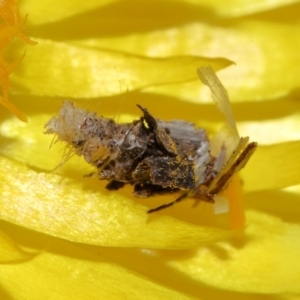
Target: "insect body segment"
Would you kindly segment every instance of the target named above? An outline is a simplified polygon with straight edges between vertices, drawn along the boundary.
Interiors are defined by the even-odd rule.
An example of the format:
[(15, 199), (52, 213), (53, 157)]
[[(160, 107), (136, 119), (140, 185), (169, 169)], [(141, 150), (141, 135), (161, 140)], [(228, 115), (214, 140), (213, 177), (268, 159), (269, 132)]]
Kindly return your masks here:
[(86, 161), (96, 167), (99, 178), (109, 181), (106, 187), (111, 190), (117, 190), (125, 184), (131, 184), (134, 188), (133, 194), (138, 197), (148, 197), (153, 195), (181, 191), (183, 192), (175, 201), (150, 210), (149, 213), (166, 208), (187, 197), (194, 197), (209, 202), (214, 202), (213, 197), (224, 189), (232, 175), (237, 172), (251, 155), (255, 146), (242, 139), (236, 153), (228, 160), (229, 164), (224, 166), (226, 149), (223, 147), (217, 157), (210, 156), (210, 145), (204, 130), (198, 129), (191, 123), (180, 121), (162, 121), (155, 118), (144, 108), (138, 105), (144, 115), (131, 123), (117, 124), (114, 120), (98, 116), (76, 107), (72, 102), (64, 102), (58, 116), (52, 118), (45, 126), (47, 134), (56, 134), (59, 139), (69, 144), (77, 155), (82, 155)]
[(204, 130), (195, 128), (193, 124), (181, 121), (164, 122), (156, 119), (144, 108), (137, 106), (143, 111), (143, 116), (138, 120), (125, 124), (117, 124), (111, 119), (100, 117), (78, 108), (73, 103), (65, 102), (58, 116), (51, 119), (46, 125), (46, 133), (52, 133), (57, 135), (59, 139), (68, 143), (78, 155), (83, 155), (86, 161), (98, 169), (99, 178), (109, 180), (107, 188), (114, 189), (126, 183), (132, 184), (134, 188), (134, 195), (140, 197), (147, 197), (159, 193), (181, 190), (186, 191), (195, 189), (197, 185), (204, 183), (206, 179), (213, 176), (209, 173), (214, 160), (210, 153), (209, 144)]

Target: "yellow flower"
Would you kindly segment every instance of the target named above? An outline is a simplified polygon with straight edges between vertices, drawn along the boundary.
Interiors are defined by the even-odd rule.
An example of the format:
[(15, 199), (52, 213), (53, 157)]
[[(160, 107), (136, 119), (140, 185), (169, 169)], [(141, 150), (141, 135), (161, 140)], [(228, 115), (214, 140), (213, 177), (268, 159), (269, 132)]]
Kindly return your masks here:
[[(300, 44), (297, 38), (300, 28), (298, 18), (300, 7), (295, 1), (261, 1), (255, 5), (252, 1), (188, 1), (60, 1), (54, 6), (52, 1), (22, 0), (21, 15), (29, 14), (25, 31), (39, 44), (33, 47), (26, 46), (26, 55), (10, 78), (11, 82), (9, 99), (28, 116), (28, 124), (22, 123), (1, 109), (0, 140), (0, 189), (1, 193), (0, 226), (0, 293), (1, 299), (188, 299), (276, 299), (296, 299), (300, 293), (299, 214), (300, 152), (299, 131), (299, 56)], [(123, 121), (138, 116), (136, 102), (147, 107), (155, 117), (163, 119), (185, 119), (205, 128), (213, 135), (224, 121), (211, 101), (210, 92), (197, 80), (195, 71), (199, 66), (208, 64), (219, 71), (218, 75), (228, 91), (241, 135), (258, 141), (260, 147), (241, 174), (245, 196), (247, 224), (242, 238), (225, 240), (234, 233), (227, 229), (227, 215), (216, 216), (209, 205), (201, 204), (194, 208), (192, 199), (185, 201), (168, 210), (147, 217), (146, 209), (172, 200), (173, 196), (136, 200), (131, 195), (131, 187), (115, 192), (106, 191), (102, 182), (92, 178), (81, 178), (91, 171), (83, 160), (74, 157), (55, 172), (48, 172), (61, 163), (63, 146), (54, 145), (49, 151), (51, 140), (43, 132), (44, 125), (58, 110), (63, 99), (70, 99), (83, 107)], [(14, 42), (6, 54), (9, 62), (24, 54), (24, 43)], [(229, 192), (239, 194), (238, 187), (233, 187)]]

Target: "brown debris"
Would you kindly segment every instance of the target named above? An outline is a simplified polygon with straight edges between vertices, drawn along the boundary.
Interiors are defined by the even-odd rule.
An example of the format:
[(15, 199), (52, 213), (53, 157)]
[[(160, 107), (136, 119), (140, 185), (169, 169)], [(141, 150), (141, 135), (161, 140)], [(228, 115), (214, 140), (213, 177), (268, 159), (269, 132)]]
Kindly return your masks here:
[[(186, 197), (194, 197), (210, 202), (214, 202), (213, 197), (227, 186), (230, 179), (247, 161), (256, 147), (255, 143), (241, 145), (232, 161), (232, 165), (224, 169), (225, 149), (221, 150), (218, 157), (211, 157), (210, 152), (210, 145), (204, 129), (196, 129), (192, 123), (181, 121), (173, 121), (167, 122), (156, 119), (144, 108), (138, 105), (144, 115), (133, 123), (116, 124), (114, 120), (97, 116), (87, 111), (77, 108), (72, 102), (64, 102), (58, 116), (52, 118), (45, 126), (47, 134), (56, 134), (59, 139), (71, 145), (76, 154), (83, 156), (87, 162), (96, 167), (99, 179), (104, 179), (109, 181), (106, 187), (111, 190), (116, 190), (129, 183), (134, 186), (134, 195), (138, 197), (147, 197), (158, 194), (182, 191), (181, 196), (174, 201), (151, 210), (149, 212), (157, 211), (170, 206)], [(224, 175), (221, 170), (227, 170)]]

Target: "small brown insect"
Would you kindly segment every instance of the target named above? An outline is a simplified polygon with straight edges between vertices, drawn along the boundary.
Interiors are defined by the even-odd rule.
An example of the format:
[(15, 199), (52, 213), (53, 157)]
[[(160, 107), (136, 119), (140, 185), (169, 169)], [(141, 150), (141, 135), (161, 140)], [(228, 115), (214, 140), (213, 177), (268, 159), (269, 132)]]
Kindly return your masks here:
[(234, 152), (226, 160), (226, 146), (221, 147), (218, 156), (212, 156), (210, 152), (210, 144), (204, 129), (198, 129), (191, 123), (179, 120), (167, 122), (154, 118), (147, 109), (137, 105), (143, 114), (139, 119), (129, 123), (117, 124), (114, 120), (102, 117), (76, 107), (72, 102), (64, 102), (58, 116), (52, 118), (45, 126), (47, 134), (56, 134), (60, 140), (69, 144), (77, 155), (82, 155), (87, 162), (97, 168), (98, 178), (109, 181), (105, 188), (112, 190), (116, 190), (127, 184), (133, 185), (134, 196), (141, 197), (148, 197), (159, 194), (181, 191), (181, 195), (174, 201), (149, 210), (149, 213), (161, 210), (171, 206), (187, 197), (191, 197), (213, 203), (214, 197), (225, 189), (233, 175), (243, 168), (253, 153), (256, 147), (256, 142), (248, 143), (249, 138), (241, 138)]

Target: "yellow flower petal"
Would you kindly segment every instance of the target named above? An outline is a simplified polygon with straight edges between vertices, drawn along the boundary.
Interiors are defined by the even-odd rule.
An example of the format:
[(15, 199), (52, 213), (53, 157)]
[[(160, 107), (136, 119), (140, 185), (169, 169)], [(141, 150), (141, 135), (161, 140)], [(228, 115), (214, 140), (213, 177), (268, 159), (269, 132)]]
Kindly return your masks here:
[[(263, 107), (259, 108), (260, 105), (249, 107), (245, 107), (248, 113), (255, 113), (255, 118), (262, 118), (262, 120), (256, 121), (239, 122), (239, 131), (242, 136), (253, 136), (259, 145), (269, 145), (283, 142), (296, 141), (300, 140), (300, 114), (295, 112), (299, 111), (300, 106), (298, 102), (292, 100), (284, 99), (279, 105), (275, 102), (270, 111), (266, 111)], [(280, 117), (282, 115), (285, 117)]]
[[(179, 29), (171, 29), (164, 35), (181, 40), (180, 48), (176, 48), (176, 45), (168, 48), (168, 42), (161, 52), (174, 55), (179, 52), (187, 54), (216, 57), (219, 56), (228, 58), (235, 62), (236, 66), (226, 69), (218, 74), (222, 83), (228, 91), (232, 102), (238, 102), (258, 100), (269, 101), (288, 95), (292, 89), (297, 90), (299, 84), (297, 79), (300, 74), (294, 63), (298, 61), (298, 54), (300, 47), (300, 43), (294, 43), (294, 37), (299, 31), (299, 25), (279, 25), (275, 23), (268, 23), (250, 20), (252, 21), (232, 22), (231, 27), (224, 28), (214, 27), (199, 23), (190, 25)], [(184, 83), (178, 84), (174, 91), (171, 85), (167, 86), (150, 87), (149, 92), (161, 93), (165, 95), (172, 96), (180, 95), (185, 99), (194, 102), (203, 101), (207, 103), (208, 93), (201, 92), (199, 100), (199, 89), (196, 82), (192, 85), (190, 84), (191, 91), (184, 93), (188, 85)], [(193, 40), (192, 44), (187, 42), (189, 37), (193, 35)], [(276, 40), (270, 38), (266, 44), (266, 37), (276, 36)], [(185, 47), (181, 44), (188, 43)], [(158, 51), (156, 55), (162, 55)], [(147, 41), (147, 36), (143, 38)], [(155, 48), (151, 50), (155, 53)], [(201, 48), (196, 46), (200, 44)]]
[(0, 189), (2, 193), (0, 218), (9, 222), (55, 236), (78, 242), (97, 245), (124, 247), (138, 247), (176, 249), (184, 249), (211, 242), (232, 236), (233, 232), (214, 228), (198, 226), (161, 215), (147, 215), (147, 208), (135, 203), (127, 197), (118, 192), (109, 192), (90, 185), (85, 182), (64, 178), (57, 175), (40, 173), (35, 172), (20, 164), (1, 157), (0, 161), (1, 177)]
[[(229, 93), (231, 101), (237, 102), (259, 100), (273, 100), (288, 95), (292, 89), (297, 91), (300, 72), (297, 66), (300, 42), (294, 38), (300, 30), (298, 23), (290, 23), (278, 24), (274, 22), (264, 22), (253, 19), (229, 19), (226, 27), (216, 26), (210, 24), (191, 22), (181, 26), (174, 27), (170, 26), (166, 29), (154, 29), (150, 32), (110, 37), (93, 38), (81, 40), (77, 44), (100, 48), (105, 48), (154, 57), (164, 57), (180, 55), (186, 55), (210, 57), (225, 57), (235, 62), (236, 66), (227, 69), (217, 74)], [(177, 83), (173, 85), (163, 83), (154, 87), (144, 87), (143, 91), (171, 96), (194, 102), (205, 101), (209, 99), (209, 93), (204, 93), (195, 80), (193, 83)], [(295, 9), (300, 11), (300, 6)]]
[(42, 25), (46, 23), (49, 23), (62, 20), (63, 19), (71, 17), (78, 14), (82, 14), (94, 9), (100, 8), (113, 3), (117, 0), (97, 0), (83, 1), (65, 0), (58, 3), (54, 3), (50, 0), (41, 1), (35, 0), (27, 0), (25, 1), (20, 1), (20, 9), (29, 13), (30, 17), (28, 23), (32, 25)]
[(31, 49), (27, 52), (26, 61), (12, 77), (12, 81), (18, 88), (18, 92), (49, 96), (78, 97), (93, 97), (108, 96), (120, 93), (120, 82), (130, 90), (138, 89), (147, 86), (173, 82), (189, 81), (196, 77), (195, 69), (200, 65), (205, 65), (209, 64), (217, 70), (232, 63), (225, 59), (210, 59), (202, 57), (175, 57), (160, 59), (141, 57), (127, 54), (101, 50), (88, 49), (67, 44), (37, 39), (39, 46)]
[[(34, 168), (42, 169), (48, 171), (53, 169), (58, 166), (62, 159), (62, 151), (48, 151), (51, 143), (51, 139), (43, 133), (44, 124), (45, 124), (51, 115), (36, 115), (30, 118), (30, 122), (27, 124), (21, 123), (13, 119), (9, 119), (0, 124), (0, 132), (2, 136), (7, 138), (6, 142), (3, 142), (0, 151), (0, 153), (13, 159), (24, 163)], [(51, 156), (51, 159), (45, 159), (45, 154)], [(76, 169), (77, 160), (72, 167)], [(79, 168), (85, 167), (82, 164)]]
[[(7, 158), (1, 158), (0, 193), (6, 192), (0, 212), (5, 220), (21, 225), (15, 226), (1, 221), (1, 229), (16, 241), (1, 248), (6, 240), (0, 238), (0, 253), (8, 253), (15, 243), (28, 246), (31, 250), (38, 241), (46, 252), (21, 264), (4, 264), (0, 271), (1, 283), (0, 294), (3, 299), (78, 298), (99, 299), (99, 289), (101, 298), (138, 298), (185, 299), (183, 294), (165, 291), (164, 286), (208, 299), (230, 299), (271, 298), (263, 293), (276, 294), (278, 299), (291, 299), (299, 295), (299, 217), (299, 193), (290, 191), (246, 193), (247, 217), (245, 235), (240, 242), (222, 242), (209, 247), (179, 251), (140, 249), (130, 247), (144, 246), (178, 249), (178, 240), (188, 248), (203, 244), (205, 234), (211, 238), (218, 235), (216, 231), (209, 232), (198, 223), (213, 225), (219, 221), (221, 225), (228, 216), (215, 216), (209, 207), (191, 209), (191, 201), (184, 202), (163, 213), (178, 216), (182, 221), (158, 214), (147, 218), (145, 205), (154, 205), (163, 199), (132, 200), (130, 188), (113, 193), (106, 191), (103, 184), (92, 178), (82, 179), (86, 164), (74, 159), (61, 168), (58, 175), (43, 173), (58, 165), (62, 155), (56, 148), (48, 150), (51, 138), (42, 135), (42, 128), (49, 115), (56, 113), (59, 105), (55, 98), (41, 97), (35, 95), (62, 95), (67, 98), (111, 96), (102, 102), (99, 109), (103, 115), (136, 114), (133, 104), (144, 102), (154, 115), (163, 119), (183, 119), (208, 125), (209, 133), (214, 133), (219, 121), (211, 105), (195, 106), (200, 99), (207, 104), (211, 97), (199, 83), (194, 70), (186, 70), (185, 65), (192, 69), (195, 59), (206, 57), (225, 57), (236, 62), (236, 66), (221, 71), (219, 75), (231, 98), (236, 103), (233, 110), (239, 121), (256, 122), (267, 120), (265, 126), (278, 130), (279, 125), (272, 127), (271, 122), (295, 113), (300, 107), (294, 99), (299, 93), (299, 74), (298, 61), (300, 44), (295, 38), (299, 31), (299, 4), (283, 6), (295, 0), (251, 1), (232, 0), (225, 4), (221, 1), (147, 2), (132, 1), (75, 3), (67, 0), (55, 6), (27, 0), (21, 2), (29, 17), (36, 16), (26, 31), (40, 38), (42, 51), (27, 49), (31, 63), (20, 67), (13, 91), (20, 94), (16, 98), (29, 116), (29, 126), (18, 126), (11, 120), (5, 120), (0, 127), (2, 136), (0, 151)], [(295, 184), (300, 177), (297, 170), (299, 145), (287, 144), (264, 147), (256, 153), (245, 170), (243, 181), (248, 192)], [(129, 88), (123, 109), (117, 108), (119, 92)], [(268, 140), (269, 134), (265, 134), (265, 144), (290, 140), (291, 134), (280, 140)], [(287, 128), (292, 131), (295, 140), (299, 123), (295, 122)], [(81, 244), (92, 243), (107, 245), (111, 242), (117, 247), (109, 248)], [(49, 235), (80, 242), (79, 249), (73, 244)], [(89, 107), (92, 111), (99, 100), (89, 101)], [(237, 194), (235, 201), (241, 201), (240, 195), (236, 186), (232, 191)], [(251, 138), (255, 140), (257, 128), (252, 128)], [(20, 227), (28, 227), (43, 233), (43, 235)], [(167, 61), (171, 58), (185, 58), (179, 61)], [(103, 64), (108, 72), (98, 70)], [(11, 55), (19, 55), (19, 51), (10, 51)], [(257, 138), (263, 141), (262, 130)], [(243, 218), (232, 219), (240, 224)], [(160, 57), (165, 57), (164, 63), (158, 62)], [(138, 251), (140, 255), (137, 266), (136, 260)], [(252, 171), (246, 172), (253, 162)], [(240, 212), (231, 210), (236, 217)], [(102, 111), (102, 106), (111, 107)], [(191, 102), (174, 101), (180, 99)]]
[[(163, 286), (112, 261), (101, 253), (101, 248), (94, 254), (66, 241), (47, 237), (41, 237), (36, 234), (29, 231), (21, 230), (15, 227), (14, 233), (20, 239), (22, 235), (26, 235), (26, 240), (33, 240), (32, 244), (44, 242), (43, 246), (47, 248), (47, 252), (43, 251), (33, 259), (20, 262), (16, 261), (11, 264), (1, 265), (0, 272), (0, 279), (1, 283), (0, 294), (0, 299), (28, 299), (32, 300), (49, 299), (147, 299), (179, 299), (186, 300), (197, 299), (180, 292)], [(0, 243), (0, 253), (2, 252)]]
[(246, 192), (270, 189), (277, 189), (299, 184), (300, 182), (300, 170), (299, 166), (300, 162), (300, 141), (290, 142), (266, 146), (260, 146), (249, 162), (247, 166), (242, 172), (242, 176), (244, 180), (244, 189)]
[(0, 265), (3, 263), (13, 263), (17, 261), (21, 262), (32, 258), (36, 255), (28, 253), (27, 253), (17, 246), (8, 235), (7, 236), (4, 232), (0, 231)]
[(236, 17), (270, 10), (290, 5), (294, 3), (298, 3), (298, 0), (271, 0), (273, 1), (265, 0), (230, 0), (225, 2), (221, 0), (212, 1), (208, 0), (184, 0), (184, 2), (190, 3), (194, 5), (198, 5), (201, 7), (205, 7), (222, 16), (231, 17)]
[(300, 254), (298, 250), (300, 246), (299, 236), (300, 232), (300, 224), (295, 225), (282, 222), (279, 218), (256, 211), (248, 211), (247, 216), (249, 224), (245, 232), (245, 238), (244, 242), (237, 243), (220, 242), (213, 246), (204, 247), (197, 250), (197, 253), (191, 258), (171, 261), (170, 265), (198, 281), (220, 289), (232, 290), (247, 293), (270, 293), (274, 294), (287, 293), (300, 293)]

